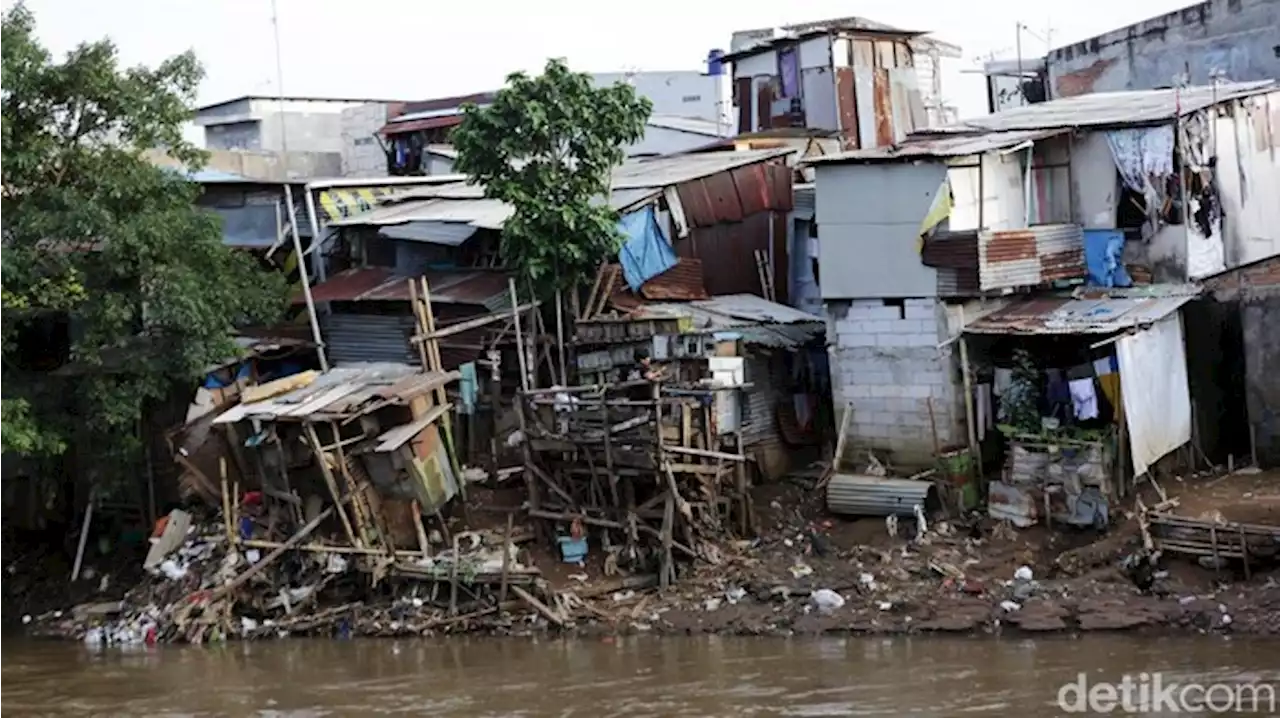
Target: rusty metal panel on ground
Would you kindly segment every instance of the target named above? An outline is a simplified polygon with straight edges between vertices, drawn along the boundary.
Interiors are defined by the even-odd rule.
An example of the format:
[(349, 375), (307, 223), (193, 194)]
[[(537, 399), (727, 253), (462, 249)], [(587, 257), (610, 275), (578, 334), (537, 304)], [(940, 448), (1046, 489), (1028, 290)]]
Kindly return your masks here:
[(981, 287), (984, 290), (1037, 286), (1059, 280), (1085, 277), (1082, 227), (1072, 224), (1053, 224), (1010, 230), (982, 231), (978, 241)]

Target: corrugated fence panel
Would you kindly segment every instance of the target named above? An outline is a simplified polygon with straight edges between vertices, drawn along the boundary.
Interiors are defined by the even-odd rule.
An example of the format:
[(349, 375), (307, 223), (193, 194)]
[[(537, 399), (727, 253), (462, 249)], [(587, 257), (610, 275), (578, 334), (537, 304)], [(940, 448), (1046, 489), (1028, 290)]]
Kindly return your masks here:
[(978, 237), (981, 290), (1021, 287), (1034, 287), (1057, 280), (1077, 278), (1085, 275), (1082, 227), (1072, 224), (1050, 224), (1010, 230), (982, 231)]
[(417, 353), (411, 350), (409, 339), (415, 330), (413, 318), (406, 316), (350, 314), (333, 313), (324, 318), (323, 326), (327, 355), (331, 363), (338, 365), (363, 362), (394, 362), (418, 365)]

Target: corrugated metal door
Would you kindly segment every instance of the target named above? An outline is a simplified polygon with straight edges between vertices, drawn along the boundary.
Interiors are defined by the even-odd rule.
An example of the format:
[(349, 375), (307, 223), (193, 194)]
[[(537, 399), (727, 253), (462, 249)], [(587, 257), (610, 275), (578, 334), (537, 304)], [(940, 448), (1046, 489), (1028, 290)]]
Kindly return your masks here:
[(417, 353), (411, 349), (409, 339), (415, 331), (414, 320), (407, 316), (340, 314), (327, 315), (324, 321), (324, 337), (329, 361), (336, 365), (364, 362), (392, 362), (418, 365)]
[(745, 380), (753, 386), (745, 390), (743, 399), (746, 405), (743, 430), (743, 444), (749, 446), (759, 443), (780, 441), (775, 408), (779, 397), (778, 388), (785, 382), (781, 376), (781, 362), (772, 361), (770, 356), (750, 356), (745, 361)]

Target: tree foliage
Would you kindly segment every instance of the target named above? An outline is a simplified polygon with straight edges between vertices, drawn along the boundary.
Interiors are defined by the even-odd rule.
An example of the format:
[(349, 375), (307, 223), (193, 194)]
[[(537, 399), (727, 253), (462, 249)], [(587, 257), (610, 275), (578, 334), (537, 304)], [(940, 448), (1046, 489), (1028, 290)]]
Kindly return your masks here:
[(29, 454), (60, 451), (75, 436), (78, 450), (129, 453), (144, 404), (191, 380), (211, 363), (234, 355), (230, 333), (235, 325), (278, 320), (286, 304), (284, 277), (263, 271), (253, 257), (224, 246), (218, 217), (193, 205), (200, 189), (179, 172), (154, 166), (143, 153), (157, 147), (193, 168), (203, 165), (204, 154), (182, 138), (182, 124), (189, 120), (202, 70), (192, 53), (176, 56), (154, 67), (121, 68), (115, 46), (107, 40), (80, 45), (59, 62), (38, 42), (33, 15), (20, 4), (3, 16), (2, 164), (4, 385), (3, 450)]
[(618, 249), (617, 214), (602, 200), (608, 196), (612, 171), (625, 158), (623, 147), (642, 138), (652, 104), (624, 82), (603, 88), (593, 88), (589, 74), (571, 72), (563, 60), (552, 59), (538, 78), (514, 72), (489, 107), (466, 106), (464, 120), (451, 136), (458, 155), (456, 167), (484, 186), (487, 196), (507, 202), (515, 213), (504, 225), (500, 254), (507, 266), (518, 269), (540, 290), (566, 285), (593, 274), (600, 261)]

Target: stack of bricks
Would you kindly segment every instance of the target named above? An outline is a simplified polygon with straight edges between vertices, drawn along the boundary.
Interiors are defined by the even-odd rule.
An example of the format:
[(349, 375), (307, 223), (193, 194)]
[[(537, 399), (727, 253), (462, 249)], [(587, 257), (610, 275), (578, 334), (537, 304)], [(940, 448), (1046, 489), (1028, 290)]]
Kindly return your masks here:
[[(838, 416), (851, 403), (853, 411), (846, 444), (855, 450), (872, 449), (888, 453), (896, 467), (923, 467), (932, 465), (933, 443), (929, 403), (932, 398), (934, 427), (942, 447), (964, 442), (963, 410), (957, 411), (964, 396), (950, 346), (938, 347), (946, 338), (945, 308), (935, 299), (909, 299), (901, 300), (857, 299), (828, 304), (828, 336), (834, 400)], [(856, 462), (865, 458), (845, 453)]]

